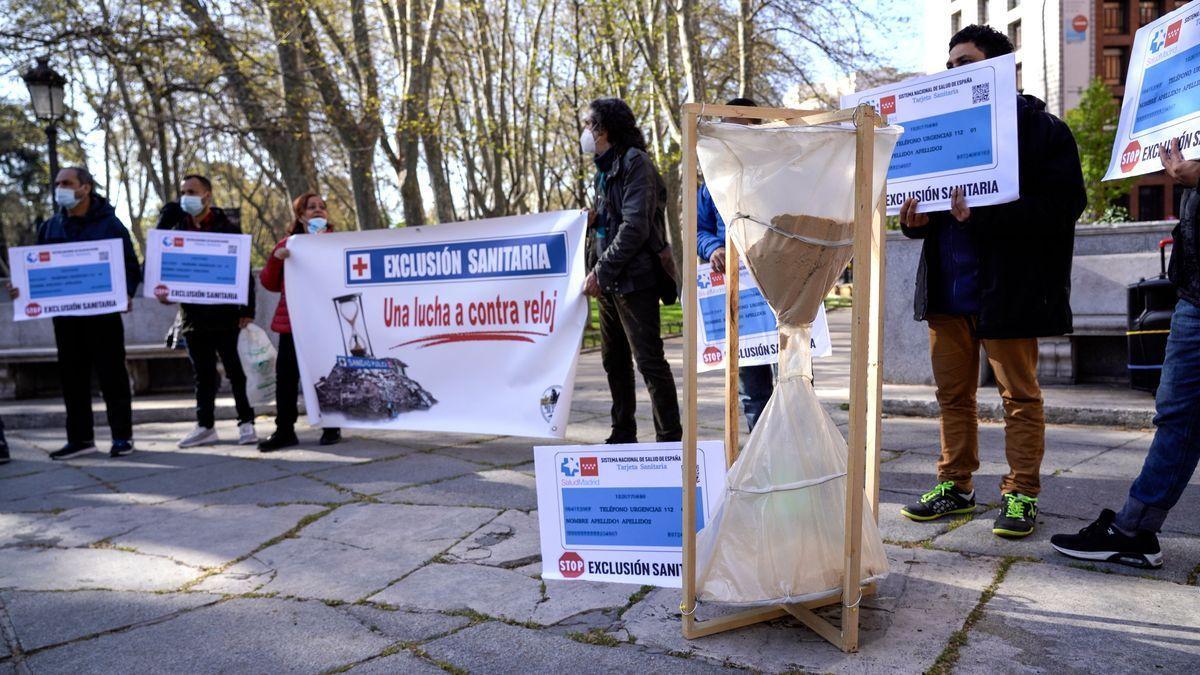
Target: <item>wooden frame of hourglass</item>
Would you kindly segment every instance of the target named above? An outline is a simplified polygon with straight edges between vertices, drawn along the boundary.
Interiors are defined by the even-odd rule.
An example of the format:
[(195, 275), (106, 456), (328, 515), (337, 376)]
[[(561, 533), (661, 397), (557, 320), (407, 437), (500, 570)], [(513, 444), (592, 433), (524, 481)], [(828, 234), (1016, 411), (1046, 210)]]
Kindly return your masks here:
[[(883, 204), (871, 203), (875, 129), (886, 125), (886, 119), (868, 105), (834, 111), (784, 109), (691, 103), (683, 105), (683, 245), (685, 265), (683, 289), (684, 327), (683, 484), (683, 599), (681, 604), (683, 636), (693, 639), (791, 615), (845, 652), (857, 652), (859, 639), (859, 609), (862, 598), (875, 594), (874, 584), (861, 585), (862, 518), (865, 492), (869, 497), (873, 515), (878, 523), (882, 382), (882, 317), (884, 222)], [(697, 125), (702, 116), (784, 121), (796, 125), (851, 123), (855, 125), (854, 298), (852, 315), (851, 370), (844, 552), (843, 592), (827, 600), (755, 608), (704, 620), (696, 619), (696, 545), (695, 480), (697, 460), (697, 343), (696, 256), (687, 253), (696, 249), (697, 209)], [(725, 364), (725, 442), (727, 469), (736, 460), (739, 446), (738, 350), (730, 347)], [(738, 345), (738, 252), (727, 231), (726, 250), (726, 287), (726, 344)], [(815, 614), (813, 610), (832, 605), (841, 605), (840, 627)]]

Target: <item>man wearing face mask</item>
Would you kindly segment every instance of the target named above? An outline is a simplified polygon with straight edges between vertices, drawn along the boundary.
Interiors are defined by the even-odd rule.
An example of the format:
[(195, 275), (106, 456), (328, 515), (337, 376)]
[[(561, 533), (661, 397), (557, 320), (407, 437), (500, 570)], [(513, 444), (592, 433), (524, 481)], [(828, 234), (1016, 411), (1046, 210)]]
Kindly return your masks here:
[(594, 220), (589, 224), (586, 256), (589, 269), (583, 293), (599, 299), (602, 361), (612, 395), (612, 432), (606, 443), (637, 443), (635, 382), (632, 359), (636, 361), (650, 394), (657, 442), (678, 441), (683, 437), (674, 374), (665, 358), (660, 330), (660, 300), (657, 288), (658, 251), (666, 244), (661, 211), (665, 204), (666, 190), (646, 150), (645, 140), (628, 105), (619, 99), (609, 98), (592, 101), (581, 141), (583, 152), (593, 155), (596, 166)]
[[(182, 303), (180, 328), (194, 372), (195, 382), (197, 427), (178, 442), (178, 447), (185, 448), (217, 443), (219, 439), (215, 426), (215, 399), (220, 380), (216, 365), (219, 357), (232, 387), (239, 428), (239, 444), (247, 445), (259, 442), (254, 427), (254, 412), (247, 398), (246, 379), (237, 351), (237, 341), (240, 330), (253, 321), (255, 313), (255, 284), (250, 281), (247, 305), (222, 304), (218, 305)], [(185, 176), (180, 186), (180, 201), (165, 204), (160, 215), (157, 228), (230, 234), (242, 234), (240, 227), (232, 222), (221, 208), (213, 206), (211, 181), (197, 173)]]
[[(62, 316), (53, 318), (62, 391), (66, 410), (67, 443), (49, 456), (55, 460), (64, 460), (97, 451), (94, 439), (91, 381), (93, 368), (97, 373), (113, 441), (109, 456), (116, 457), (133, 452), (131, 402), (131, 394), (125, 357), (124, 330), (120, 313), (90, 316)], [(59, 208), (58, 212), (38, 228), (37, 245), (120, 239), (123, 245), (127, 292), (132, 299), (142, 278), (128, 229), (119, 220), (109, 202), (95, 191), (95, 180), (84, 167), (69, 167), (61, 170), (55, 178), (55, 200)], [(17, 298), (22, 289), (9, 286), (10, 297)]]

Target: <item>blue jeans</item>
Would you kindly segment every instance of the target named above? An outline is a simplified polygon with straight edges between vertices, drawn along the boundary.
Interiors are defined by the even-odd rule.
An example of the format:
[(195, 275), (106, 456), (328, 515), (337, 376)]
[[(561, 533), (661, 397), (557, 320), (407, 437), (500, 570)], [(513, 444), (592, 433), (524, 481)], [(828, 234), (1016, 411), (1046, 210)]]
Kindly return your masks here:
[(1176, 306), (1168, 339), (1162, 375), (1156, 398), (1155, 436), (1140, 474), (1131, 486), (1128, 500), (1116, 519), (1117, 526), (1126, 531), (1146, 530), (1156, 532), (1160, 530), (1169, 510), (1177, 503), (1195, 470), (1200, 459), (1200, 308), (1181, 298)]
[(773, 392), (774, 380), (774, 367), (770, 365), (739, 367), (739, 396), (748, 424), (749, 430), (752, 431), (766, 404)]

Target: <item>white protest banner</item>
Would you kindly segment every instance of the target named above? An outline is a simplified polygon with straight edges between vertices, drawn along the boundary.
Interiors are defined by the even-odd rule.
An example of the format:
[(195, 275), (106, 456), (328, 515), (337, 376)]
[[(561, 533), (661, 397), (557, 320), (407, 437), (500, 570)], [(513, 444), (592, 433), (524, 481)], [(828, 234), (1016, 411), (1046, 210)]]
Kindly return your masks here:
[(1159, 171), (1163, 168), (1158, 158), (1161, 148), (1178, 137), (1185, 159), (1200, 159), (1200, 2), (1192, 2), (1136, 30), (1131, 52), (1120, 117), (1109, 166), (1104, 180), (1121, 179)]
[(1019, 198), (1015, 66), (1015, 56), (1011, 54), (841, 97), (842, 108), (868, 103), (887, 116), (888, 121), (905, 129), (894, 151), (887, 175), (887, 214), (897, 215), (903, 202), (912, 197), (920, 200), (918, 212), (949, 210), (952, 190), (961, 187), (969, 206), (982, 206), (1011, 202)]
[[(543, 579), (572, 579), (653, 585), (676, 588), (681, 587), (682, 555), (682, 444), (678, 442), (591, 446), (551, 446), (534, 448)], [(726, 467), (722, 442), (714, 441), (698, 442), (696, 531), (712, 518), (723, 498)]]
[(248, 299), (251, 236), (243, 234), (230, 234), (196, 231), (152, 229), (146, 235), (144, 296), (192, 304), (246, 304)]
[[(739, 367), (774, 364), (778, 362), (779, 338), (775, 315), (761, 294), (752, 276), (744, 265), (740, 265), (739, 298)], [(697, 372), (706, 372), (722, 368), (727, 354), (725, 313), (726, 301), (725, 274), (713, 272), (710, 262), (697, 267), (697, 302), (701, 328), (697, 333), (698, 347)], [(810, 348), (813, 358), (824, 357), (833, 354), (825, 310), (822, 305), (813, 323)]]
[(8, 248), (8, 256), (12, 285), (21, 291), (13, 303), (13, 320), (20, 321), (59, 316), (82, 316), (124, 312), (128, 307), (123, 242), (119, 239), (102, 240)]
[(294, 236), (288, 239), (285, 278), (288, 306), (310, 423), (323, 426), (483, 433), (560, 438), (565, 434), (587, 306), (582, 290), (584, 279), (583, 244), (586, 215), (583, 211), (558, 212), (411, 228)]

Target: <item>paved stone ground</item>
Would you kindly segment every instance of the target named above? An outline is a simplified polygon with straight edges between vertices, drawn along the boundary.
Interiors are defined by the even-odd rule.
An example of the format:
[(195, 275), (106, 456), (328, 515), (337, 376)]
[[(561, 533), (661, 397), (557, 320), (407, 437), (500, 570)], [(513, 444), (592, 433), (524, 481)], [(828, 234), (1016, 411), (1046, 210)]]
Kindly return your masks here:
[[(846, 656), (789, 619), (690, 642), (680, 636), (678, 591), (578, 582), (540, 581), (531, 439), (416, 433), (354, 433), (339, 447), (319, 448), (310, 429), (303, 448), (268, 456), (232, 444), (178, 451), (173, 444), (190, 426), (185, 423), (141, 423), (136, 430), (139, 452), (117, 461), (98, 455), (65, 463), (51, 463), (46, 454), (64, 441), (61, 429), (24, 429), (10, 434), (16, 461), (0, 468), (0, 674), (72, 672), (462, 672), (683, 672), (727, 670), (918, 673), (935, 666), (964, 672), (1197, 671), (1200, 658), (1200, 487), (1186, 493), (1162, 537), (1167, 566), (1150, 574), (1118, 566), (1078, 564), (1055, 554), (1045, 543), (1051, 533), (1079, 529), (1104, 506), (1118, 506), (1151, 441), (1149, 431), (1062, 426), (1050, 427), (1039, 532), (1024, 542), (1004, 542), (990, 535), (1004, 463), (1002, 427), (983, 423), (979, 510), (973, 517), (926, 526), (900, 518), (898, 506), (929, 487), (938, 444), (935, 420), (891, 417), (884, 425), (882, 528), (893, 567), (877, 597), (864, 601), (862, 652)], [(583, 356), (568, 440), (591, 444), (607, 436), (606, 391), (597, 354)], [(710, 375), (700, 397), (705, 437), (720, 438), (720, 391)], [(844, 426), (846, 414), (833, 402), (830, 413)], [(233, 422), (220, 423), (224, 437), (234, 436)], [(653, 426), (645, 416), (640, 429), (648, 440)]]

